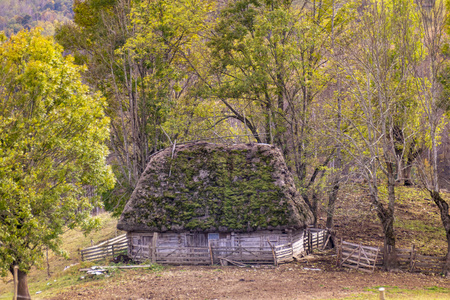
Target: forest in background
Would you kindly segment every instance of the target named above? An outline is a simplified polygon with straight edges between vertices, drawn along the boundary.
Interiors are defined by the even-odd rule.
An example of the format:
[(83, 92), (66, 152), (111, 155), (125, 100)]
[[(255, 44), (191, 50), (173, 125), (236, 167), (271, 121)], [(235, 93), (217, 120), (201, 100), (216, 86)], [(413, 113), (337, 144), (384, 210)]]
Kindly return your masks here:
[(48, 35), (54, 35), (54, 30), (55, 22), (60, 22), (64, 23), (73, 20), (72, 0), (0, 0), (0, 31), (4, 31), (7, 36), (18, 33), (21, 29), (29, 29), (33, 27), (39, 27), (43, 28), (43, 34)]

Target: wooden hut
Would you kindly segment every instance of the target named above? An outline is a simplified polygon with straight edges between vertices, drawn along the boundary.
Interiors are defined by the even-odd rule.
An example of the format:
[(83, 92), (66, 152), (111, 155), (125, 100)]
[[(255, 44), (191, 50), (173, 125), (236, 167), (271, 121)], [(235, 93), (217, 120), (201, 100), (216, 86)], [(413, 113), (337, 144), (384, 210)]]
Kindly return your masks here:
[(207, 143), (192, 143), (168, 148), (153, 156), (148, 164), (122, 214), (117, 227), (127, 232), (130, 256), (139, 260), (149, 260), (160, 263), (177, 264), (207, 264), (228, 261), (248, 263), (272, 263), (276, 260), (274, 250), (277, 245), (294, 245), (303, 235), (303, 230), (312, 220), (312, 214), (295, 187), (293, 178), (288, 169), (279, 150), (273, 146), (265, 144), (220, 145)]

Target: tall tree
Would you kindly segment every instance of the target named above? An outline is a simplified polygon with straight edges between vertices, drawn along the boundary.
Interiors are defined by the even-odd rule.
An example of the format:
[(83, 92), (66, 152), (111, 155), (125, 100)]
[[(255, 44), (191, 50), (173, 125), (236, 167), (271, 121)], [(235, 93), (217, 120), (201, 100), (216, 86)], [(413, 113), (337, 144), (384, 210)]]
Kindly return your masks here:
[(314, 124), (320, 124), (314, 112), (315, 100), (329, 80), (324, 71), (325, 63), (324, 50), (329, 43), (329, 31), (327, 25), (332, 7), (332, 1), (304, 2), (300, 4), (294, 1), (276, 1), (239, 0), (230, 2), (222, 10), (209, 45), (212, 52), (212, 75), (208, 83), (212, 91), (211, 95), (222, 102), (226, 118), (238, 120), (252, 135), (255, 141), (274, 144), (281, 148), (291, 169), (297, 176), (302, 194), (312, 210), (317, 211), (318, 197), (316, 191), (317, 183), (324, 173), (324, 167), (331, 158), (330, 152), (322, 144), (313, 131)]
[[(359, 7), (359, 16), (355, 18), (354, 27), (353, 42), (347, 47), (340, 63), (342, 70), (347, 74), (343, 78), (348, 88), (346, 110), (343, 114), (347, 128), (342, 135), (342, 145), (353, 157), (368, 183), (369, 194), (382, 225), (384, 236), (385, 269), (395, 269), (397, 265), (394, 224), (396, 167), (398, 159), (396, 149), (395, 128), (401, 124), (401, 128), (407, 127), (406, 116), (418, 115), (413, 104), (416, 99), (411, 91), (413, 79), (411, 73), (413, 65), (421, 57), (417, 51), (420, 41), (420, 30), (417, 26), (419, 19), (413, 2), (408, 0), (361, 2), (354, 3)], [(386, 180), (387, 194), (385, 198), (381, 192), (381, 180)]]
[(45, 248), (61, 254), (60, 236), (66, 226), (72, 227), (79, 226), (87, 230), (95, 226), (95, 220), (89, 217), (90, 207), (99, 201), (99, 197), (87, 198), (85, 190), (87, 186), (96, 189), (97, 195), (114, 185), (114, 176), (105, 161), (108, 151), (104, 143), (108, 136), (109, 119), (105, 116), (102, 107), (105, 103), (104, 98), (90, 92), (87, 86), (82, 83), (80, 74), (84, 68), (74, 66), (72, 56), (63, 56), (62, 47), (54, 43), (51, 38), (42, 37), (37, 29), (30, 32), (23, 31), (8, 39), (0, 35), (0, 245), (0, 269), (4, 275), (7, 270), (12, 270), (15, 265), (19, 265), (19, 295), (21, 299), (30, 297), (27, 284), (27, 274), (32, 266), (42, 261)]
[(449, 21), (447, 12), (444, 1), (428, 2), (430, 1), (419, 1), (418, 3), (421, 20), (421, 25), (423, 33), (423, 47), (421, 48), (426, 58), (421, 64), (416, 65), (414, 72), (416, 76), (416, 86), (423, 112), (422, 131), (422, 140), (426, 148), (429, 148), (428, 167), (426, 163), (422, 163), (421, 173), (424, 185), (430, 194), (432, 199), (439, 209), (442, 222), (446, 235), (448, 246), (444, 271), (447, 276), (450, 271), (450, 223), (449, 204), (442, 196), (440, 189), (440, 181), (438, 167), (438, 148), (440, 141), (440, 136), (443, 126), (448, 120), (448, 116), (450, 109), (450, 103), (448, 95), (445, 91), (448, 86), (448, 78), (449, 70), (446, 64), (447, 47), (446, 30), (450, 31), (446, 26)]
[[(91, 84), (102, 91), (108, 98), (108, 115), (112, 118), (110, 147), (113, 154), (111, 160), (118, 178), (118, 184), (115, 190), (110, 193), (106, 204), (120, 214), (127, 198), (133, 190), (151, 155), (179, 139), (186, 140), (193, 131), (198, 132), (208, 126), (203, 116), (210, 114), (210, 105), (206, 105), (192, 90), (197, 80), (193, 67), (197, 67), (198, 51), (201, 46), (202, 34), (205, 30), (213, 7), (212, 2), (204, 0), (188, 1), (184, 0), (174, 1), (155, 0), (145, 1), (115, 0), (109, 1), (88, 0), (75, 2), (75, 25), (65, 25), (59, 29), (57, 37), (68, 50), (74, 51), (79, 61), (88, 63), (90, 72), (87, 77)], [(201, 133), (195, 136), (205, 137)]]

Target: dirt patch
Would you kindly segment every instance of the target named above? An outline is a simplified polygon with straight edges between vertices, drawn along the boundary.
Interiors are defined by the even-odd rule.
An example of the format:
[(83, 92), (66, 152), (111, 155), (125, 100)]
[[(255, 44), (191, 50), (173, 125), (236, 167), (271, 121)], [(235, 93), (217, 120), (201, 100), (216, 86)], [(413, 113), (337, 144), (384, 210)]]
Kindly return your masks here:
[(295, 262), (277, 267), (267, 266), (248, 268), (208, 266), (203, 267), (195, 266), (183, 266), (169, 267), (159, 272), (144, 270), (134, 270), (121, 273), (104, 280), (87, 282), (70, 288), (53, 299), (318, 299), (341, 298), (363, 293), (368, 293), (367, 288), (382, 286), (410, 289), (419, 289), (425, 287), (449, 287), (450, 280), (440, 277), (420, 274), (376, 272), (372, 274), (336, 268), (334, 258), (329, 254), (320, 254), (300, 262)]

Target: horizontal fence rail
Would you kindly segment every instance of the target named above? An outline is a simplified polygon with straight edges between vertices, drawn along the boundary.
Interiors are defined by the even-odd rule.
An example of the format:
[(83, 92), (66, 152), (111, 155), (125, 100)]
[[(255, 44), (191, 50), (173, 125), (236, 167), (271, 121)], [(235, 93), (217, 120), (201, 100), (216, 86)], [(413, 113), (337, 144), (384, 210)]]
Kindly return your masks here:
[(444, 267), (445, 260), (445, 256), (428, 256), (419, 254), (413, 245), (410, 249), (396, 249), (397, 253), (397, 256), (400, 268), (407, 271), (412, 272), (435, 273), (439, 273), (443, 271)]
[(330, 232), (325, 229), (321, 229), (311, 228), (306, 230), (303, 234), (294, 239), (293, 243), (282, 244), (284, 245), (278, 245), (274, 247), (275, 264), (282, 263), (290, 262), (295, 258), (306, 255), (310, 253), (315, 249), (323, 250), (327, 246), (330, 236)]
[(128, 242), (125, 234), (119, 236), (109, 240), (103, 242), (97, 245), (86, 248), (80, 251), (81, 253), (81, 257), (82, 261), (96, 261), (116, 256), (120, 254), (127, 254)]
[[(383, 252), (381, 248), (364, 246), (343, 241), (338, 248), (338, 265), (342, 267), (354, 268), (363, 271), (373, 272), (375, 268), (379, 268), (383, 266)], [(410, 272), (433, 273), (439, 273), (443, 271), (445, 262), (445, 256), (429, 256), (418, 254), (417, 250), (414, 245), (410, 248), (404, 249), (397, 248), (396, 250), (399, 267), (402, 270)]]
[(344, 267), (352, 268), (367, 272), (374, 272), (379, 257), (380, 249), (376, 247), (362, 246), (364, 245), (349, 243), (350, 242), (341, 241), (338, 254), (338, 260), (339, 266)]

